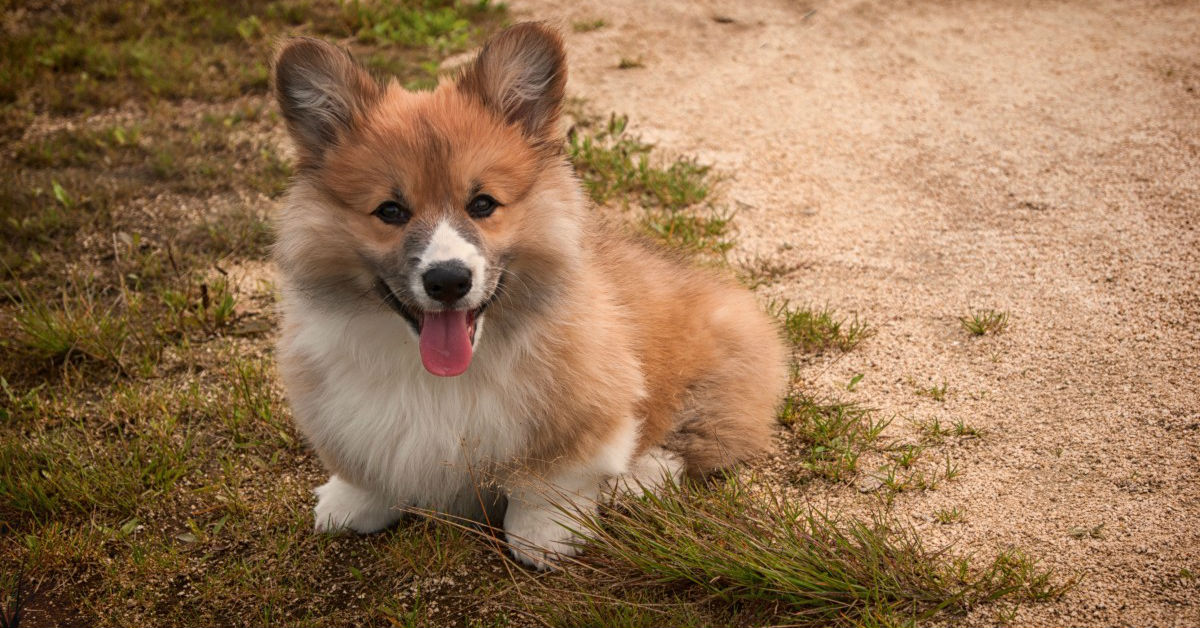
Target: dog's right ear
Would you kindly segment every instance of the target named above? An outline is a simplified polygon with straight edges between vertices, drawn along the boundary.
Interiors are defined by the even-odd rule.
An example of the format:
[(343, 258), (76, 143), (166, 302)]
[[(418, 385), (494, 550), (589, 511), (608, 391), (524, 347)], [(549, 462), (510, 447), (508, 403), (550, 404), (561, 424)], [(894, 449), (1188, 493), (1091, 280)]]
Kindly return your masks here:
[(273, 69), (274, 91), (290, 133), (298, 148), (301, 166), (314, 166), (320, 163), (324, 152), (344, 133), (359, 123), (383, 91), (378, 82), (344, 50), (321, 40), (301, 37), (285, 40), (276, 56)]

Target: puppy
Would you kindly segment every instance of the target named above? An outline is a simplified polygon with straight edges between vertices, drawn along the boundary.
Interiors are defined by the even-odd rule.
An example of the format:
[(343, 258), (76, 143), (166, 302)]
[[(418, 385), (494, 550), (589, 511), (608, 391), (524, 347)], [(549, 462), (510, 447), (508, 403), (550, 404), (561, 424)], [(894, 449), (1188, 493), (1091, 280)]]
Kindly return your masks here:
[(278, 349), (279, 367), (298, 426), (332, 475), (317, 489), (316, 530), (371, 532), (390, 526), (407, 509), (429, 510), (501, 523), (515, 558), (541, 569), (578, 550), (570, 518), (591, 511), (607, 485), (657, 487), (666, 479), (700, 476), (752, 457), (770, 446), (775, 404), (786, 383), (785, 351), (776, 328), (747, 291), (711, 271), (699, 269), (598, 219), (565, 155), (559, 116), (567, 78), (561, 37), (543, 25), (525, 22), (494, 36), (462, 74), (429, 92), (408, 92), (395, 81), (379, 82), (342, 50), (319, 40), (302, 38), (286, 41), (273, 64), (275, 94), (297, 153), (297, 173), (277, 215), (274, 257), (280, 275), (282, 328)]

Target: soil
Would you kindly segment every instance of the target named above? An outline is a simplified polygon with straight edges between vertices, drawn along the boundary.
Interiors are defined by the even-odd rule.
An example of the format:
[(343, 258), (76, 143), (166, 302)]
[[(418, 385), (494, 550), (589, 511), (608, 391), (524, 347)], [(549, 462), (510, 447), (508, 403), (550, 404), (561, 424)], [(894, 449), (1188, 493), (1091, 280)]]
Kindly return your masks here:
[[(562, 26), (571, 62), (570, 93), (587, 97), (591, 110), (628, 113), (632, 127), (660, 147), (712, 163), (726, 176), (722, 197), (737, 212), (738, 244), (732, 256), (744, 263), (771, 262), (791, 271), (760, 290), (764, 295), (826, 306), (869, 322), (878, 333), (852, 352), (804, 366), (806, 386), (859, 400), (897, 417), (887, 431), (891, 439), (913, 439), (913, 423), (961, 421), (983, 432), (979, 438), (955, 439), (946, 449), (963, 473), (935, 490), (901, 493), (891, 508), (929, 537), (983, 555), (1016, 546), (1079, 583), (1060, 601), (1020, 606), (1011, 620), (1015, 625), (1200, 625), (1200, 162), (1200, 3), (1187, 1), (941, 2), (862, 0), (730, 2), (518, 0), (511, 5), (517, 19), (549, 20)], [(870, 486), (794, 487), (797, 496), (836, 511), (861, 508)], [(986, 308), (1010, 313), (1009, 327), (997, 336), (971, 337), (958, 317)], [(781, 456), (763, 471), (785, 485), (787, 458)], [(994, 624), (998, 610), (992, 607), (965, 618), (970, 624)], [(957, 507), (964, 520), (941, 526), (932, 513)], [(945, 384), (944, 401), (917, 394), (917, 389)], [(606, 26), (577, 33), (571, 23), (601, 18)], [(642, 67), (618, 69), (621, 58), (640, 60)], [(859, 372), (864, 378), (848, 393), (845, 385)]]

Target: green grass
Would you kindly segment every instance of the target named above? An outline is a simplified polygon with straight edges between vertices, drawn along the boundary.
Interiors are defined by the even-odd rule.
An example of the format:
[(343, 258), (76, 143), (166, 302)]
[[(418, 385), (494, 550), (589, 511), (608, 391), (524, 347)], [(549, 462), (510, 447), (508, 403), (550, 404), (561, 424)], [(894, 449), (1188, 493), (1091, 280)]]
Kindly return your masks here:
[(712, 205), (710, 199), (714, 177), (709, 166), (703, 165), (691, 158), (683, 157), (668, 161), (654, 154), (654, 146), (627, 132), (628, 117), (613, 114), (603, 123), (582, 115), (576, 129), (568, 138), (568, 154), (589, 196), (598, 204), (615, 204), (625, 209), (635, 208), (639, 211), (636, 223), (644, 233), (672, 248), (720, 257), (733, 246), (731, 213)]
[(595, 31), (603, 28), (608, 25), (607, 21), (601, 18), (578, 20), (572, 22), (572, 31), (579, 33), (583, 33)]
[(464, 48), (481, 35), (485, 25), (494, 25), (504, 18), (503, 5), (425, 1), (393, 3), (381, 2), (279, 2), (263, 0), (213, 1), (194, 2), (70, 2), (50, 7), (32, 7), (14, 15), (11, 29), (0, 42), (0, 82), (1, 134), (12, 138), (31, 111), (67, 114), (114, 107), (130, 99), (149, 102), (184, 99), (223, 100), (249, 94), (265, 94), (268, 87), (268, 60), (276, 38), (290, 34), (310, 34), (335, 38), (353, 37), (361, 44), (387, 48), (387, 54), (411, 67)]
[(482, 32), (478, 24), (481, 19), (503, 11), (504, 4), (493, 5), (489, 0), (466, 3), (413, 2), (401, 3), (350, 0), (342, 4), (342, 16), (348, 31), (352, 31), (359, 42), (374, 45), (432, 49), (443, 54), (463, 49)]
[(568, 154), (591, 198), (600, 205), (617, 200), (623, 205), (636, 204), (646, 207), (680, 210), (699, 204), (708, 199), (710, 192), (710, 168), (686, 157), (661, 166), (652, 156), (653, 145), (628, 132), (628, 117), (613, 114), (603, 123), (580, 120), (585, 125), (584, 131), (571, 134), (568, 144)]
[(914, 391), (916, 395), (926, 397), (938, 402), (944, 402), (948, 389), (948, 384), (944, 383), (917, 387)]
[(1009, 317), (1008, 312), (998, 312), (994, 310), (983, 310), (959, 318), (960, 323), (972, 336), (994, 335), (1002, 332), (1008, 327)]
[(859, 459), (875, 442), (891, 420), (878, 417), (878, 412), (855, 403), (831, 399), (818, 399), (795, 390), (784, 399), (777, 418), (802, 446), (800, 466), (818, 477), (835, 482), (851, 480), (857, 474)]
[[(730, 479), (710, 489), (668, 489), (663, 495), (626, 499), (599, 519), (579, 518), (578, 526), (595, 536), (580, 562), (588, 577), (572, 581), (570, 576), (542, 585), (555, 588), (538, 598), (540, 614), (550, 605), (561, 625), (676, 625), (680, 623), (735, 625), (783, 624), (801, 626), (903, 625), (950, 618), (984, 602), (1056, 599), (1066, 588), (1024, 555), (1008, 551), (980, 564), (924, 545), (915, 531), (885, 520), (836, 519), (809, 507)], [(653, 602), (639, 601), (637, 591), (644, 600), (647, 590), (658, 593)]]
[(821, 353), (834, 349), (845, 352), (855, 348), (865, 339), (874, 334), (874, 330), (855, 316), (845, 319), (829, 308), (793, 307), (786, 300), (772, 305), (771, 309), (776, 317), (780, 319), (788, 340), (800, 351), (806, 353)]
[(959, 508), (955, 507), (947, 509), (940, 509), (934, 512), (934, 518), (939, 524), (946, 525), (962, 522), (964, 519), (964, 514)]

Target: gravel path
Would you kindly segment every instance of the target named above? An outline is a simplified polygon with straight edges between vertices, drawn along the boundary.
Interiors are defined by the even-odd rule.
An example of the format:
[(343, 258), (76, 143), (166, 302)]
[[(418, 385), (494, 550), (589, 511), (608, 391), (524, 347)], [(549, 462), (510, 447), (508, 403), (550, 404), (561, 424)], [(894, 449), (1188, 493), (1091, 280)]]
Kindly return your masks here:
[[(964, 421), (985, 434), (952, 447), (963, 475), (931, 492), (901, 494), (894, 511), (937, 539), (986, 552), (1015, 545), (1082, 582), (1060, 602), (1018, 608), (1014, 625), (1200, 625), (1200, 53), (1200, 2), (892, 2), (884, 0), (751, 3), (521, 0), (512, 4), (518, 19), (549, 19), (564, 27), (571, 57), (570, 92), (587, 97), (593, 110), (627, 112), (635, 129), (668, 150), (697, 155), (729, 175), (722, 197), (738, 208), (739, 254), (797, 267), (765, 292), (857, 313), (879, 332), (857, 350), (812, 372), (813, 387), (831, 391), (863, 372), (852, 397), (899, 416), (889, 435), (904, 439), (912, 421)], [(956, 318), (978, 308), (1004, 310), (1012, 316), (1006, 333), (971, 339)], [(808, 499), (851, 510), (868, 497), (847, 487), (816, 490)], [(952, 507), (964, 513), (961, 524), (937, 525), (931, 513)], [(942, 403), (915, 394), (916, 388), (946, 384)], [(572, 22), (600, 18), (608, 25), (592, 32), (573, 32)], [(977, 625), (996, 622), (995, 608), (968, 619)], [(642, 68), (616, 69), (621, 57), (643, 61)]]

